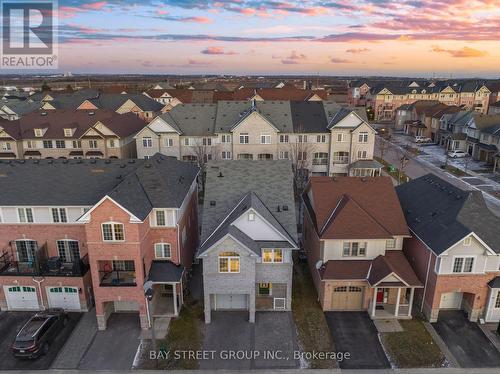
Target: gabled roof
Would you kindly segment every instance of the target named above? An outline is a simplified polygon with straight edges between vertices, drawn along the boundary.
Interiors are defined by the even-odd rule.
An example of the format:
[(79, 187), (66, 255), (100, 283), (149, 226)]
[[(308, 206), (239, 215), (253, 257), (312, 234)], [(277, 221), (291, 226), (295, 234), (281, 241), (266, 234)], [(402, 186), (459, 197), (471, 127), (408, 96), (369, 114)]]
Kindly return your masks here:
[(464, 191), (433, 174), (428, 174), (397, 187), (396, 189), (409, 227), (433, 252), (439, 255), (473, 232), (496, 253), (500, 253), (500, 218), (493, 214), (487, 207), (480, 191)]
[[(290, 161), (250, 161), (240, 160), (238, 161), (210, 161), (207, 166), (201, 240), (200, 254), (226, 235), (230, 234), (253, 251), (259, 251), (262, 244), (252, 240), (233, 225), (233, 222), (245, 212), (252, 209), (279, 233), (283, 238), (280, 242), (288, 241), (293, 243), (297, 242), (296, 224), (291, 165)], [(249, 240), (254, 243), (246, 244)], [(289, 242), (288, 247), (292, 246)]]
[(407, 285), (413, 287), (421, 287), (422, 285), (402, 251), (398, 250), (387, 250), (384, 255), (379, 255), (372, 261), (372, 265), (367, 279), (371, 286), (376, 285), (390, 275), (394, 275)]
[(0, 206), (93, 206), (106, 196), (108, 196), (141, 220), (145, 219), (152, 208), (179, 208), (198, 173), (198, 168), (191, 164), (168, 157), (157, 154), (148, 160), (38, 160), (0, 161), (0, 184), (2, 192), (0, 196)]
[(319, 236), (323, 239), (360, 239), (391, 238), (395, 236), (408, 236), (409, 232), (390, 177), (359, 178), (355, 177), (312, 177), (303, 195), (306, 207), (315, 224)]

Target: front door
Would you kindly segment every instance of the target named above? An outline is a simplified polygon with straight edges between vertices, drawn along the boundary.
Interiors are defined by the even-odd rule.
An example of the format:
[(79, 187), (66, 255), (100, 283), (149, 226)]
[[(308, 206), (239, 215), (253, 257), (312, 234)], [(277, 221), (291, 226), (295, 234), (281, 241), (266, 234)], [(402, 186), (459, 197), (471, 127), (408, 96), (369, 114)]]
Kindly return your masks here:
[(387, 290), (385, 289), (378, 289), (377, 292), (377, 297), (376, 299), (377, 303), (383, 303), (387, 302)]

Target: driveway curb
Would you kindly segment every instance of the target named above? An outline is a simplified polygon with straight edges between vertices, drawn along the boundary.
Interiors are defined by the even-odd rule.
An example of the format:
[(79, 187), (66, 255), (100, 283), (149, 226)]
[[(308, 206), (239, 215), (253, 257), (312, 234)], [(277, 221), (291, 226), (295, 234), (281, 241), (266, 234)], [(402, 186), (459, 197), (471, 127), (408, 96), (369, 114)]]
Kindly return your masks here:
[(424, 321), (424, 326), (427, 330), (446, 358), (452, 367), (456, 368), (460, 368), (460, 366), (456, 358), (455, 357), (448, 348), (445, 343), (430, 323), (426, 321)]

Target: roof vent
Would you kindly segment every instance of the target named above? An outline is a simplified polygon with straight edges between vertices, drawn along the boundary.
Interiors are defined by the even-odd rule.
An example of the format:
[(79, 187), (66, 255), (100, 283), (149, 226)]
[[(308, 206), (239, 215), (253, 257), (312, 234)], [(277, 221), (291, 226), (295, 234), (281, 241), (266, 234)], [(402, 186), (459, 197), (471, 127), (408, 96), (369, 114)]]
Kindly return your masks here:
[(218, 175), (219, 179), (220, 178), (225, 176), (223, 174), (221, 170)]
[(287, 205), (283, 205), (282, 207), (283, 211), (288, 211), (288, 206)]
[(127, 163), (131, 164), (135, 163), (135, 160), (133, 159), (131, 159), (127, 161), (129, 162)]
[(146, 168), (151, 168), (152, 165), (148, 163), (143, 166)]
[(47, 112), (41, 112), (41, 116), (47, 116)]
[(277, 212), (281, 212), (281, 208), (278, 204), (277, 208)]
[(87, 115), (91, 116), (95, 114), (95, 112), (93, 111), (91, 111), (87, 113), (89, 114)]
[(210, 200), (210, 206), (216, 206), (216, 201), (212, 200), (211, 202)]

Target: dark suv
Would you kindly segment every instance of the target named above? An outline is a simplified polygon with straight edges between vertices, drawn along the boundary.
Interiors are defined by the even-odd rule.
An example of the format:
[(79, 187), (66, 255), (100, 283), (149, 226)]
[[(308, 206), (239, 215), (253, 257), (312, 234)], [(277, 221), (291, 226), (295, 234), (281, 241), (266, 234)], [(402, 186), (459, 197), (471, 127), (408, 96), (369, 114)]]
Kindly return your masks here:
[(16, 358), (36, 358), (43, 354), (47, 354), (49, 350), (50, 345), (67, 323), (68, 317), (63, 309), (53, 308), (36, 314), (28, 320), (28, 321), (21, 329), (16, 336), (15, 340), (11, 347), (12, 352)]

